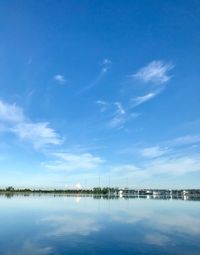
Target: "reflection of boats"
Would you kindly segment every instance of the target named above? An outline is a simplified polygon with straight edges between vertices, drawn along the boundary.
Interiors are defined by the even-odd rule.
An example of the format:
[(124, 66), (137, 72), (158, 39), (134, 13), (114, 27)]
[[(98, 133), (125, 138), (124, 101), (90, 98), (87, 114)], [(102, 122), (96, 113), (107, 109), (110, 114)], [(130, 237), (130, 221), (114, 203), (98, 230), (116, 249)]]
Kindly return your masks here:
[(200, 190), (182, 190), (162, 189), (136, 189), (122, 188), (117, 190), (116, 195), (119, 197), (126, 197), (124, 198), (132, 197), (136, 197), (152, 199), (175, 199), (194, 200), (200, 200)]
[(119, 197), (123, 197), (123, 190), (120, 190), (119, 193)]
[(157, 191), (153, 191), (153, 198), (157, 198), (155, 197), (159, 196), (159, 192)]
[(76, 196), (75, 198), (75, 202), (78, 203), (80, 202), (81, 198), (80, 196)]
[(184, 190), (183, 191), (183, 198), (184, 200), (188, 200), (188, 191)]
[(129, 198), (133, 197), (153, 199), (175, 199), (192, 200), (196, 200), (196, 201), (200, 200), (200, 189), (176, 190), (178, 189), (132, 189), (125, 187), (126, 188), (111, 187), (97, 188), (90, 189), (84, 190), (85, 189), (77, 190), (26, 190), (28, 189), (21, 190), (7, 191), (6, 189), (2, 190), (0, 188), (0, 196), (5, 196), (9, 197), (16, 196), (31, 196), (29, 195), (36, 196), (46, 195), (61, 196), (69, 196), (74, 197), (76, 202), (79, 203), (82, 197), (93, 196), (91, 197), (97, 198), (106, 197), (110, 198), (111, 197), (116, 199), (120, 197)]

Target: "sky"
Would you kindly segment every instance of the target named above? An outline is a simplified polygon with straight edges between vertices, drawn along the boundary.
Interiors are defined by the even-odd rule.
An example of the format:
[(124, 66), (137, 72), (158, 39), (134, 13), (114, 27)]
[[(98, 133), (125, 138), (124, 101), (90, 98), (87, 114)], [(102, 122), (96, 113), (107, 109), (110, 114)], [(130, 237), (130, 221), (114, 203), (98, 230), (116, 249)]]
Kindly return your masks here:
[(141, 188), (200, 188), (200, 31), (200, 2), (195, 0), (173, 0), (161, 1), (135, 0), (67, 1), (1, 0), (0, 5), (0, 186), (55, 188), (63, 188), (105, 186)]

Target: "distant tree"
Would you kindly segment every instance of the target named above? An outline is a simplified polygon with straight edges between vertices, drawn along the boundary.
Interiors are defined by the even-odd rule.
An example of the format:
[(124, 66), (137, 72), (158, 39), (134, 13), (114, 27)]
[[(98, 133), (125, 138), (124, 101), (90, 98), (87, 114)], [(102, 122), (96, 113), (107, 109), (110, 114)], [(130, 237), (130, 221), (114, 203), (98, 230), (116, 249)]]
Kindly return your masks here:
[(6, 192), (7, 191), (11, 192), (14, 191), (14, 188), (11, 186), (10, 186), (6, 188)]

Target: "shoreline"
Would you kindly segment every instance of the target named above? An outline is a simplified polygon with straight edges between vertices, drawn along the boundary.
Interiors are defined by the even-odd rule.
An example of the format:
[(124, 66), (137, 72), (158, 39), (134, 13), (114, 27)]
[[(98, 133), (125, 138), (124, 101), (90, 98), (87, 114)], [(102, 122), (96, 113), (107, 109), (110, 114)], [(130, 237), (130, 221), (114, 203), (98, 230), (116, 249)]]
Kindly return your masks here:
[(41, 196), (50, 195), (55, 196), (78, 197), (91, 197), (95, 199), (117, 199), (122, 198), (127, 199), (131, 199), (139, 198), (148, 199), (179, 200), (195, 200), (200, 201), (200, 189), (186, 190), (148, 190), (144, 189), (140, 190), (123, 189), (99, 189), (97, 190), (94, 189), (90, 190), (50, 190), (36, 189), (32, 190), (28, 189), (18, 189), (20, 190), (14, 189), (10, 190), (6, 189), (0, 189), (0, 196), (4, 196), (10, 198), (16, 196)]

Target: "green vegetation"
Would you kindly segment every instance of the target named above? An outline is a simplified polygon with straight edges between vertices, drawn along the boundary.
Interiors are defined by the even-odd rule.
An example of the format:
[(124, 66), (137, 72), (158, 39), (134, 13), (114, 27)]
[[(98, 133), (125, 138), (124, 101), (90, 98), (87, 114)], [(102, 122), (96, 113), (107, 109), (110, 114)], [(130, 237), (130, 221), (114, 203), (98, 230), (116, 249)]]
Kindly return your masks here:
[(21, 189), (15, 189), (14, 187), (10, 186), (9, 187), (2, 189), (0, 189), (0, 195), (5, 195), (8, 197), (19, 194), (27, 195), (34, 194), (39, 194), (68, 195), (85, 195), (83, 196), (92, 195), (96, 198), (103, 196), (106, 197), (110, 197), (119, 196), (128, 197), (133, 196), (131, 197), (141, 196), (139, 197), (146, 196), (158, 197), (160, 196), (168, 198), (171, 197), (175, 198), (184, 197), (200, 197), (200, 190), (198, 189), (177, 190), (161, 189), (163, 190), (149, 189), (129, 189), (127, 188), (123, 189), (107, 187), (96, 187), (92, 189), (37, 189), (27, 189), (29, 188)]
[(37, 193), (56, 194), (86, 194), (105, 195), (114, 194), (118, 193), (119, 189), (118, 188), (114, 188), (104, 187), (105, 188), (96, 187), (92, 189), (54, 189), (50, 190), (42, 189), (16, 189), (11, 186), (8, 187), (4, 189), (0, 189), (0, 193)]

